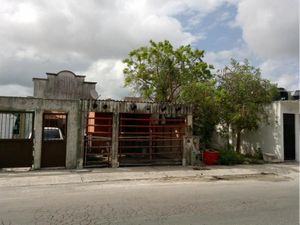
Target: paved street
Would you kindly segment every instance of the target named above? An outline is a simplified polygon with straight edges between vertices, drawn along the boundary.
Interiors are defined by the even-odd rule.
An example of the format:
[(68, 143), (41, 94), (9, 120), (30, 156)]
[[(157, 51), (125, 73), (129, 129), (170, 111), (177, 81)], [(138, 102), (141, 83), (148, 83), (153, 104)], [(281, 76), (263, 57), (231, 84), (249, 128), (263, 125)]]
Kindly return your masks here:
[(108, 182), (99, 182), (72, 184), (42, 185), (37, 186), (7, 187), (0, 187), (0, 225), (53, 224), (126, 224), (158, 224), (187, 225), (191, 224), (204, 225), (254, 225), (258, 224), (263, 225), (295, 225), (299, 223), (299, 184), (298, 173), (294, 172), (284, 176), (258, 176), (224, 180), (183, 179), (183, 178), (172, 179)]

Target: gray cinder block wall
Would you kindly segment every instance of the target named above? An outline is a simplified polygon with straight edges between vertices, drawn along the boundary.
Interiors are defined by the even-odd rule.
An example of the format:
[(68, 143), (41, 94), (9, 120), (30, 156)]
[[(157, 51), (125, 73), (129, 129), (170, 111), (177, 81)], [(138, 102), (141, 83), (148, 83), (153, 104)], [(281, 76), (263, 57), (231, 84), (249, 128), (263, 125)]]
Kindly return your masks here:
[[(119, 118), (120, 113), (140, 113), (156, 115), (180, 116), (185, 118), (186, 123), (185, 134), (187, 138), (192, 136), (192, 105), (177, 105), (164, 103), (142, 102), (140, 98), (138, 103), (134, 98), (130, 98), (125, 101), (103, 100), (95, 100), (97, 97), (96, 86), (96, 82), (89, 82), (85, 81), (85, 76), (81, 75), (77, 75), (70, 71), (65, 70), (58, 73), (47, 73), (47, 78), (33, 78), (34, 86), (34, 97), (0, 97), (0, 111), (11, 111), (9, 112), (21, 111), (34, 112), (34, 157), (33, 168), (38, 170), (41, 166), (43, 117), (44, 113), (51, 112), (61, 112), (67, 114), (66, 164), (66, 168), (82, 168), (84, 156), (84, 131), (86, 127), (88, 112), (106, 112), (113, 113), (112, 151), (112, 167), (119, 167), (118, 158), (118, 150)], [(185, 165), (189, 164), (189, 152), (183, 148), (183, 153), (182, 164)], [(131, 104), (135, 104), (134, 111)], [(161, 109), (163, 105), (164, 110)]]

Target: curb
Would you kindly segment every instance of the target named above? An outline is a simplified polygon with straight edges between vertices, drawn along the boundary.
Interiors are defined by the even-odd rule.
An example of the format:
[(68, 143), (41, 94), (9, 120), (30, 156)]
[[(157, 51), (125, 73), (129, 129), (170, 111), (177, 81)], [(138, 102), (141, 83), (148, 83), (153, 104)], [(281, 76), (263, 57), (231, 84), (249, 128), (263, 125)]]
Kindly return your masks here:
[(200, 181), (233, 180), (242, 179), (251, 179), (254, 177), (262, 177), (266, 178), (275, 177), (299, 177), (299, 168), (296, 163), (291, 165), (267, 164), (269, 165), (257, 166), (246, 166), (222, 167), (218, 166), (208, 167), (153, 167), (126, 168), (92, 169), (70, 170), (59, 170), (21, 171), (10, 171), (0, 173), (0, 188), (11, 187), (26, 187), (46, 185), (97, 183), (114, 182), (123, 182), (154, 181), (174, 181), (178, 180), (183, 181), (195, 180)]
[(263, 172), (259, 173), (255, 173), (247, 172), (249, 173), (223, 174), (205, 174), (201, 173), (197, 174), (158, 174), (129, 174), (121, 176), (110, 176), (113, 174), (88, 174), (84, 175), (80, 174), (74, 174), (59, 176), (46, 176), (24, 177), (18, 177), (0, 178), (0, 188), (11, 187), (30, 187), (34, 186), (57, 185), (77, 184), (100, 183), (129, 182), (137, 182), (146, 181), (161, 182), (184, 181), (207, 181), (230, 180), (252, 179), (254, 178), (272, 176), (279, 176), (276, 174)]

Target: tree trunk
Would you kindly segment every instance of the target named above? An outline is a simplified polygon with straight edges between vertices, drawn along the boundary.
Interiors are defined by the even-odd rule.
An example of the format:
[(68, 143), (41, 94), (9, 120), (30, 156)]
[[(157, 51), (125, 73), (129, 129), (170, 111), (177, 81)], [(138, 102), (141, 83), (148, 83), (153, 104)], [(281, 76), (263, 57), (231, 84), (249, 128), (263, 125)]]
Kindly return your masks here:
[(236, 133), (237, 131), (236, 135), (237, 133), (236, 138), (237, 138), (236, 141), (236, 152), (240, 153), (241, 138), (241, 130), (239, 129), (237, 129)]
[(227, 126), (226, 139), (227, 144), (226, 142), (227, 147), (226, 145), (228, 151), (229, 149), (230, 151), (230, 131), (229, 124), (225, 125)]

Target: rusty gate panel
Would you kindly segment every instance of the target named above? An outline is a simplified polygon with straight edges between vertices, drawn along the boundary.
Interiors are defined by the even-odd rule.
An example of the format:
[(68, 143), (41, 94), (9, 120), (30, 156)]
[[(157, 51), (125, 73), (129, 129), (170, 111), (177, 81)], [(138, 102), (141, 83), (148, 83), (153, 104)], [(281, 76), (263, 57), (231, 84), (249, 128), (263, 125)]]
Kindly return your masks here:
[(33, 163), (33, 134), (34, 112), (0, 112), (0, 168), (15, 167), (31, 167)]
[(58, 112), (52, 112), (48, 113), (44, 113), (43, 118), (42, 152), (41, 159), (41, 167), (65, 167), (66, 159), (66, 148), (67, 126), (67, 114)]
[(113, 114), (111, 113), (89, 112), (87, 118), (87, 125), (84, 140), (84, 151), (85, 149), (84, 158), (84, 167), (111, 167), (112, 137), (112, 132)]
[(120, 114), (119, 135), (119, 149), (118, 153), (120, 165), (127, 165), (176, 164), (181, 164), (182, 160), (183, 141), (183, 137), (185, 130), (185, 118), (167, 118), (163, 115), (159, 115), (158, 117), (154, 117), (150, 114), (132, 114), (124, 113)]

